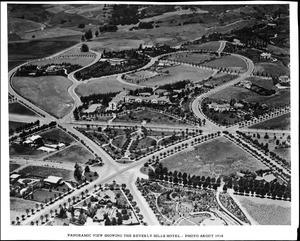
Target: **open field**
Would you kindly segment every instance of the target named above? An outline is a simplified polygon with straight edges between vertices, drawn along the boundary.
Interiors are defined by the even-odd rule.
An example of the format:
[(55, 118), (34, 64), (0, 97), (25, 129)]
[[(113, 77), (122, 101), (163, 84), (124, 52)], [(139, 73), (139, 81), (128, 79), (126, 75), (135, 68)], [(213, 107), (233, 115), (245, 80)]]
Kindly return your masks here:
[(14, 163), (10, 163), (9, 166), (9, 172), (12, 172), (21, 166), (21, 165)]
[(289, 113), (273, 118), (269, 120), (250, 126), (249, 128), (258, 129), (273, 129), (286, 130), (290, 130), (290, 113)]
[(272, 89), (276, 89), (276, 88), (273, 83), (273, 80), (271, 79), (265, 79), (257, 77), (250, 77), (245, 80), (252, 82), (251, 83), (259, 86), (269, 90)]
[(61, 177), (65, 180), (70, 180), (75, 181), (73, 171), (68, 170), (59, 168), (46, 167), (42, 166), (35, 166), (32, 165), (28, 166), (19, 171), (19, 173), (26, 175), (40, 176), (45, 178), (52, 175), (52, 176), (56, 176)]
[(228, 68), (232, 70), (235, 70), (244, 72), (247, 68), (246, 62), (242, 59), (235, 56), (228, 55), (230, 56), (222, 56), (219, 58), (215, 60), (209, 62), (204, 64), (207, 66), (218, 68)]
[(39, 202), (29, 201), (31, 200), (26, 200), (22, 198), (18, 198), (10, 197), (10, 220), (12, 221), (16, 221), (16, 219), (17, 215), (20, 219), (21, 221), (21, 215), (24, 214), (26, 215), (26, 209), (32, 210), (30, 209), (36, 209), (36, 204)]
[(74, 65), (78, 65), (85, 66), (89, 64), (95, 59), (96, 55), (93, 53), (89, 51), (90, 52), (81, 52), (80, 47), (79, 45), (79, 47), (75, 47), (55, 57), (56, 58), (45, 59), (41, 61), (36, 61), (31, 63), (31, 64), (41, 66), (51, 64), (56, 64), (69, 63)]
[(18, 33), (19, 36), (22, 36), (22, 33), (26, 33), (41, 29), (45, 27), (45, 25), (44, 24), (35, 22), (27, 19), (13, 18), (8, 18), (8, 33)]
[(289, 68), (283, 65), (281, 62), (278, 61), (273, 63), (264, 62), (255, 64), (254, 73), (258, 72), (262, 73), (263, 72), (267, 73), (270, 76), (276, 76), (278, 77), (282, 75), (288, 75), (289, 77), (290, 73)]
[(21, 127), (29, 123), (21, 122), (9, 121), (9, 129), (17, 130), (16, 129), (16, 128)]
[(125, 135), (121, 135), (123, 136), (119, 136), (113, 139), (112, 144), (117, 147), (122, 148), (122, 147), (125, 143), (127, 139)]
[(219, 73), (215, 75), (214, 74), (213, 78), (209, 79), (210, 80), (205, 81), (205, 84), (210, 84), (208, 85), (216, 86), (224, 84), (236, 78), (237, 78), (237, 76), (223, 73)]
[(62, 142), (66, 144), (69, 144), (75, 141), (75, 139), (68, 134), (62, 130), (58, 128), (54, 128), (46, 131), (40, 134), (41, 137), (45, 140), (50, 139), (54, 140), (58, 142)]
[(184, 80), (189, 80), (192, 82), (198, 82), (208, 78), (213, 74), (213, 71), (189, 66), (181, 65), (176, 66), (164, 68), (163, 71), (169, 71), (169, 74), (162, 76), (157, 76), (148, 80), (141, 82), (141, 84), (149, 86), (162, 85), (170, 83), (172, 83)]
[(216, 41), (210, 41), (212, 42), (208, 42), (200, 44), (189, 45), (185, 46), (185, 48), (190, 49), (202, 49), (207, 50), (216, 51), (218, 50), (220, 46), (220, 42)]
[(192, 175), (197, 175), (212, 176), (216, 177), (222, 175), (228, 175), (237, 172), (241, 170), (251, 170), (253, 171), (266, 168), (266, 166), (258, 161), (253, 157), (231, 142), (223, 137), (219, 137), (219, 138), (209, 141), (194, 147), (191, 151), (191, 149), (182, 152), (166, 159), (162, 161), (162, 164), (168, 168), (168, 170), (172, 171), (176, 170), (178, 171), (185, 172)]
[(241, 204), (248, 212), (254, 220), (255, 220), (261, 225), (291, 225), (291, 203), (287, 201), (276, 200), (268, 199), (264, 199), (253, 197), (236, 195), (236, 197)]
[(80, 31), (76, 31), (64, 28), (54, 27), (56, 28), (43, 28), (36, 31), (32, 31), (27, 33), (22, 34), (21, 37), (28, 40), (35, 39), (42, 39), (58, 37), (63, 37), (72, 35), (74, 36), (82, 34)]
[(214, 59), (216, 56), (212, 54), (204, 53), (190, 52), (186, 52), (184, 53), (175, 53), (170, 55), (166, 57), (167, 60), (184, 62), (185, 63), (201, 64), (201, 63), (209, 61)]
[(292, 164), (291, 163), (291, 149), (289, 148), (279, 148), (281, 149), (276, 149), (272, 151), (275, 153), (282, 158), (283, 158), (288, 161), (288, 163)]
[(133, 49), (138, 49), (141, 44), (144, 44), (144, 41), (140, 39), (126, 39), (118, 38), (113, 40), (115, 41), (111, 41), (111, 39), (107, 38), (102, 38), (100, 37), (91, 42), (87, 42), (87, 44), (89, 47), (91, 49), (95, 51), (102, 52), (105, 48), (105, 51), (117, 51)]
[(49, 56), (62, 50), (74, 45), (80, 41), (80, 35), (76, 36), (69, 36), (53, 38), (37, 40), (28, 41), (24, 41), (14, 42), (8, 43), (8, 64), (9, 70), (18, 65), (27, 61), (45, 57)]
[(12, 85), (15, 91), (47, 112), (51, 114), (56, 117), (60, 118), (66, 115), (71, 110), (74, 103), (73, 99), (69, 95), (67, 91), (72, 82), (65, 77), (59, 76), (42, 76), (38, 77), (14, 77), (12, 81)]
[(156, 143), (156, 142), (153, 138), (149, 137), (144, 137), (146, 138), (141, 139), (138, 144), (136, 149), (142, 149), (150, 147), (155, 145)]
[(64, 162), (73, 163), (75, 166), (75, 163), (81, 164), (85, 164), (88, 160), (94, 158), (94, 156), (84, 147), (80, 144), (76, 144), (65, 148), (65, 149), (49, 157), (45, 158), (45, 160), (49, 160), (55, 162)]
[(120, 82), (114, 77), (103, 77), (105, 78), (100, 78), (91, 80), (86, 83), (83, 83), (76, 88), (75, 91), (77, 95), (81, 96), (85, 96), (89, 95), (102, 93), (115, 92), (122, 91), (124, 88), (129, 89), (136, 89), (137, 87), (130, 85), (124, 84)]
[(37, 116), (37, 114), (29, 109), (30, 108), (25, 107), (25, 106), (18, 102), (13, 102), (15, 103), (10, 103), (9, 106), (9, 113), (13, 114), (24, 115), (33, 116)]
[(52, 199), (56, 199), (54, 198), (60, 195), (58, 194), (63, 194), (62, 192), (54, 191), (56, 190), (51, 190), (51, 192), (49, 192), (49, 189), (37, 189), (32, 195), (32, 200), (39, 202), (43, 202), (45, 203), (49, 202), (50, 198)]
[(46, 152), (44, 152), (40, 150), (36, 150), (35, 148), (23, 146), (24, 145), (18, 144), (13, 143), (9, 145), (9, 153), (10, 157), (14, 157), (29, 158), (33, 159), (42, 157), (46, 155)]
[(220, 99), (229, 101), (233, 98), (235, 98), (238, 102), (238, 100), (242, 100), (255, 103), (257, 102), (266, 104), (271, 108), (290, 103), (290, 91), (288, 90), (279, 90), (276, 94), (269, 96), (262, 96), (250, 90), (243, 88), (232, 86), (230, 86), (226, 88), (211, 95), (210, 94), (210, 99), (220, 100)]
[(146, 119), (147, 123), (173, 124), (179, 124), (182, 122), (174, 118), (160, 113), (147, 110), (142, 110), (140, 111), (134, 111), (132, 112), (128, 115), (119, 116), (113, 120), (115, 121), (113, 122), (141, 122)]

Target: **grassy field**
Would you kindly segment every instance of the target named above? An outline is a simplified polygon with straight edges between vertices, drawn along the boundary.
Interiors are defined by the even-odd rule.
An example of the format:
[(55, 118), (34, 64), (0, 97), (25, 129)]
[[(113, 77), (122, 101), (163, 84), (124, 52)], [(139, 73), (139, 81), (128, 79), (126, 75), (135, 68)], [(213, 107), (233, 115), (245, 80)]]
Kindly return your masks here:
[(9, 121), (9, 129), (17, 130), (16, 129), (16, 128), (21, 127), (27, 124), (28, 123), (21, 122)]
[(235, 56), (228, 55), (230, 56), (223, 56), (215, 60), (214, 60), (204, 64), (207, 66), (213, 67), (217, 68), (219, 68), (224, 67), (222, 68), (227, 68), (244, 72), (247, 68), (246, 62), (242, 59)]
[(224, 84), (236, 78), (237, 78), (237, 76), (223, 73), (218, 73), (220, 74), (217, 74), (211, 79), (207, 81), (205, 81), (205, 84), (208, 84), (216, 86)]
[(29, 166), (28, 166), (19, 171), (19, 173), (27, 175), (31, 175), (35, 176), (36, 175), (41, 176), (46, 178), (47, 177), (51, 175), (54, 176), (62, 177), (65, 180), (70, 180), (75, 181), (73, 171), (68, 170), (59, 168), (46, 167), (42, 166), (35, 166), (31, 165)]
[(213, 71), (199, 68), (191, 67), (192, 66), (177, 65), (179, 66), (164, 68), (163, 71), (169, 71), (169, 74), (165, 76), (157, 76), (141, 83), (141, 84), (149, 86), (162, 85), (169, 83), (172, 83), (184, 80), (189, 80), (192, 82), (198, 82), (208, 78), (213, 74)]
[(281, 149), (276, 149), (272, 151), (275, 153), (282, 158), (283, 158), (289, 162), (291, 165), (291, 149), (289, 148), (279, 148)]
[(53, 155), (49, 157), (45, 158), (45, 160), (49, 160), (55, 162), (61, 162), (85, 164), (89, 159), (93, 159), (94, 157), (87, 149), (80, 144), (76, 144), (66, 148), (64, 150), (60, 151)]
[(115, 92), (122, 91), (124, 88), (129, 89), (136, 89), (137, 87), (130, 85), (124, 84), (120, 82), (114, 77), (108, 77), (106, 78), (102, 78), (91, 80), (87, 83), (83, 83), (76, 88), (75, 90), (76, 94), (80, 96), (84, 96), (101, 93)]
[(154, 112), (147, 110), (143, 110), (139, 111), (133, 111), (131, 114), (127, 115), (119, 116), (113, 120), (115, 121), (113, 122), (141, 122), (146, 119), (147, 123), (173, 124), (178, 124), (182, 123), (178, 120), (174, 118), (160, 113)]
[(273, 129), (286, 130), (290, 130), (290, 126), (291, 122), (290, 117), (290, 113), (288, 113), (278, 117), (262, 122), (259, 123), (251, 126), (248, 128), (255, 129)]
[(61, 142), (69, 144), (75, 141), (75, 139), (68, 134), (62, 130), (58, 128), (54, 128), (46, 131), (40, 134), (41, 136), (44, 140), (51, 139), (58, 141), (56, 142)]
[(216, 41), (212, 41), (210, 42), (203, 43), (201, 44), (190, 45), (184, 46), (188, 49), (202, 49), (207, 50), (216, 51), (218, 50), (220, 46), (220, 42)]
[(244, 151), (228, 140), (223, 137), (219, 137), (219, 138), (206, 142), (195, 147), (191, 150), (187, 150), (166, 159), (162, 161), (162, 164), (168, 168), (168, 170), (173, 171), (175, 170), (188, 173), (188, 174), (195, 175), (213, 176), (216, 177), (222, 175), (228, 175), (236, 172), (242, 170), (251, 170), (253, 171), (266, 168), (266, 166), (261, 163), (249, 154)]
[(276, 89), (276, 88), (273, 83), (273, 80), (271, 79), (264, 79), (257, 77), (252, 77), (245, 79), (247, 80), (254, 84), (264, 88), (267, 89)]
[(14, 42), (8, 43), (8, 64), (9, 70), (18, 65), (29, 60), (34, 60), (34, 59), (46, 57), (58, 52), (71, 46), (74, 45), (80, 41), (80, 35), (76, 36), (69, 36), (53, 38), (37, 40), (28, 41), (24, 41)]
[(15, 103), (10, 103), (9, 106), (9, 113), (13, 114), (24, 115), (33, 116), (37, 116), (37, 114), (29, 109), (30, 108), (25, 107), (25, 106), (18, 102), (13, 102)]
[(187, 63), (191, 63), (200, 64), (205, 61), (209, 61), (216, 57), (216, 56), (205, 53), (199, 53), (187, 52), (185, 53), (175, 53), (170, 55), (166, 58), (167, 60), (184, 62)]
[(9, 172), (11, 172), (15, 170), (21, 166), (21, 165), (14, 163), (10, 163), (9, 166)]
[(96, 55), (93, 53), (89, 51), (90, 52), (81, 52), (80, 47), (75, 47), (61, 54), (54, 58), (47, 59), (40, 61), (33, 62), (30, 64), (41, 66), (49, 64), (60, 64), (64, 63), (77, 64), (83, 66), (85, 66), (89, 64), (95, 59)]
[(9, 145), (9, 153), (10, 157), (14, 157), (29, 158), (33, 159), (45, 156), (46, 154), (46, 152), (41, 151), (31, 147), (26, 147), (22, 145), (13, 143)]
[(105, 51), (119, 51), (133, 49), (137, 49), (142, 44), (144, 44), (144, 41), (140, 39), (126, 39), (118, 38), (113, 40), (115, 41), (111, 41), (111, 39), (107, 38), (101, 38), (100, 36), (100, 38), (93, 40), (95, 41), (89, 42), (87, 43), (90, 49), (101, 52), (105, 49)]
[(236, 195), (236, 197), (242, 205), (248, 212), (252, 217), (255, 220), (261, 225), (291, 225), (291, 203), (286, 201), (274, 200), (268, 199), (264, 199), (253, 197)]
[(146, 138), (141, 139), (138, 144), (136, 149), (143, 149), (149, 147), (154, 146), (156, 142), (153, 138), (149, 137), (144, 137)]
[(24, 214), (26, 215), (26, 209), (32, 210), (30, 209), (36, 209), (36, 205), (38, 202), (27, 200), (20, 198), (18, 198), (10, 197), (10, 220), (12, 221), (16, 221), (16, 219), (17, 215), (20, 219), (21, 221), (21, 215)]
[(278, 62), (270, 63), (264, 62), (255, 64), (254, 73), (258, 72), (262, 73), (263, 72), (269, 73), (267, 74), (271, 76), (276, 76), (278, 77), (282, 75), (290, 75), (290, 72), (288, 67), (284, 66), (281, 62), (277, 61)]
[(210, 94), (210, 99), (221, 100), (219, 99), (230, 101), (230, 99), (235, 98), (238, 102), (238, 100), (242, 100), (255, 103), (257, 102), (266, 104), (271, 108), (290, 103), (290, 91), (288, 90), (279, 90), (276, 94), (269, 96), (262, 96), (250, 90), (243, 88), (232, 86), (230, 86), (226, 88), (211, 95)]
[(71, 111), (74, 101), (68, 93), (68, 88), (72, 82), (65, 77), (59, 76), (43, 76), (39, 77), (14, 77), (12, 81), (12, 85), (15, 90), (22, 96), (29, 100), (47, 112), (58, 118), (60, 118), (64, 116)]

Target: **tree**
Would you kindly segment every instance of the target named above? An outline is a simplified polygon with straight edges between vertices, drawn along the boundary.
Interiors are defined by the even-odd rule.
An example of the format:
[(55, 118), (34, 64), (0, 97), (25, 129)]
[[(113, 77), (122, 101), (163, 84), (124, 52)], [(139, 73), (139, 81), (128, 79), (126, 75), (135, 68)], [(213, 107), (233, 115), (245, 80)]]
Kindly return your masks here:
[(86, 40), (89, 40), (93, 38), (93, 34), (91, 29), (90, 29), (84, 34), (86, 35), (84, 35)]
[(89, 50), (89, 48), (87, 44), (82, 44), (81, 48), (81, 52), (88, 52)]
[(90, 170), (89, 166), (86, 166), (85, 168), (85, 172), (90, 172)]
[(81, 41), (84, 42), (85, 40), (85, 36), (83, 34), (81, 37)]
[(99, 31), (96, 30), (95, 32), (95, 36), (98, 37), (99, 35)]
[(78, 28), (85, 28), (85, 24), (84, 23), (80, 23), (78, 26)]

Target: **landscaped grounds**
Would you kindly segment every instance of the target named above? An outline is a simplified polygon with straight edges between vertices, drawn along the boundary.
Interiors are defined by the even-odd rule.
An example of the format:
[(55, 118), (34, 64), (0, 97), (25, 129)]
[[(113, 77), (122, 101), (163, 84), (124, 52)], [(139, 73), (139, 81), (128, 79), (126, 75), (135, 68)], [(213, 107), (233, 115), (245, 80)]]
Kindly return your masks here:
[(266, 166), (244, 151), (230, 141), (223, 137), (219, 137), (194, 147), (193, 150), (187, 150), (167, 158), (162, 161), (163, 165), (167, 167), (171, 171), (175, 170), (187, 173), (193, 175), (202, 175), (206, 176), (217, 177), (223, 175), (228, 175), (233, 174), (242, 170), (250, 170), (255, 171), (261, 169), (266, 169)]
[(12, 81), (12, 85), (15, 90), (22, 96), (23, 96), (47, 112), (58, 118), (61, 118), (70, 112), (73, 106), (74, 101), (68, 93), (68, 88), (71, 84), (70, 80), (64, 77), (60, 76), (42, 76), (40, 77), (14, 77)]
[(274, 129), (283, 130), (290, 130), (290, 113), (288, 113), (283, 115), (264, 121), (259, 123), (251, 126), (248, 128), (255, 129), (263, 129), (276, 130)]

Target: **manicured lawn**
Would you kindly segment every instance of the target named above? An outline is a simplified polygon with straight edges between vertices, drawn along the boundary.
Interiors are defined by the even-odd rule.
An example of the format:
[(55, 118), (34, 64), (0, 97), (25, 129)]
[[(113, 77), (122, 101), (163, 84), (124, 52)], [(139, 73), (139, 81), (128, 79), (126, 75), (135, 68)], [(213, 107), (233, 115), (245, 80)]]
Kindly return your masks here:
[(223, 56), (215, 60), (209, 62), (204, 64), (207, 66), (218, 68), (229, 68), (231, 69), (245, 71), (247, 68), (246, 62), (242, 59), (235, 56), (228, 55), (230, 56)]
[(11, 222), (12, 220), (16, 221), (16, 219), (17, 215), (20, 219), (21, 221), (21, 215), (26, 215), (26, 209), (32, 210), (30, 209), (36, 209), (36, 205), (38, 202), (27, 200), (20, 198), (10, 197), (10, 218)]
[(290, 113), (289, 113), (273, 118), (269, 120), (250, 126), (249, 128), (254, 129), (273, 129), (286, 130), (290, 130)]
[(172, 83), (184, 80), (189, 80), (192, 82), (198, 82), (208, 78), (213, 74), (213, 71), (189, 66), (181, 65), (177, 65), (179, 66), (163, 68), (163, 71), (169, 71), (169, 75), (157, 76), (155, 77), (143, 82), (140, 83), (143, 85), (152, 86), (159, 85), (163, 85), (168, 83)]
[(188, 174), (195, 175), (213, 176), (228, 175), (237, 172), (241, 170), (251, 170), (253, 171), (266, 168), (266, 166), (258, 161), (253, 157), (242, 149), (223, 137), (220, 137), (213, 140), (208, 141), (204, 143), (194, 147), (193, 150), (187, 150), (172, 156), (162, 161), (162, 164), (168, 168), (168, 170), (173, 171), (175, 170), (188, 173)]
[(188, 49), (202, 49), (207, 50), (216, 51), (218, 50), (220, 46), (220, 42), (216, 41), (213, 41), (209, 42), (200, 44), (190, 45), (184, 46)]
[(125, 88), (126, 89), (136, 89), (137, 87), (130, 85), (124, 84), (120, 82), (114, 77), (102, 77), (104, 78), (100, 78), (91, 80), (87, 83), (83, 83), (76, 88), (75, 91), (79, 96), (85, 96), (95, 94), (112, 92), (116, 92), (121, 91)]
[(59, 128), (55, 128), (48, 130), (40, 134), (41, 137), (46, 140), (49, 139), (56, 140), (57, 142), (61, 142), (69, 144), (75, 141), (75, 139), (65, 132)]
[(16, 103), (10, 103), (9, 106), (9, 113), (13, 114), (24, 115), (33, 116), (37, 116), (37, 114), (20, 103), (18, 102), (14, 102)]
[(138, 144), (137, 147), (137, 149), (143, 149), (149, 147), (154, 146), (156, 142), (153, 138), (149, 137), (144, 137), (146, 138), (141, 139)]
[(279, 148), (281, 149), (276, 149), (272, 151), (275, 153), (282, 158), (283, 158), (289, 162), (291, 165), (291, 149), (289, 148)]
[(38, 202), (42, 202), (46, 203), (50, 201), (50, 198), (54, 199), (54, 198), (59, 196), (59, 194), (64, 194), (61, 192), (56, 191), (52, 190), (50, 193), (48, 189), (37, 189), (33, 194), (33, 198), (30, 197), (30, 200), (33, 200)]
[(59, 76), (41, 76), (39, 77), (14, 77), (12, 81), (13, 88), (22, 96), (56, 117), (60, 118), (64, 116), (71, 111), (74, 101), (68, 93), (68, 88), (72, 82), (65, 77)]
[(52, 176), (56, 176), (61, 177), (65, 180), (70, 180), (75, 181), (74, 177), (74, 173), (73, 171), (59, 168), (46, 167), (42, 166), (35, 166), (32, 165), (28, 166), (19, 171), (19, 173), (23, 174), (32, 175), (36, 175), (41, 176), (46, 178), (47, 177), (51, 175)]
[(132, 114), (120, 116), (113, 120), (116, 122), (128, 122), (126, 121), (133, 122), (141, 122), (146, 119), (147, 123), (173, 124), (178, 124), (182, 123), (178, 120), (172, 117), (159, 113), (146, 110), (143, 110), (139, 111), (135, 111), (131, 112)]
[(127, 140), (126, 136), (122, 135), (123, 136), (119, 136), (114, 139), (113, 138), (112, 144), (116, 146), (117, 147), (122, 148), (122, 147), (126, 141)]
[(94, 157), (87, 149), (80, 144), (76, 144), (65, 148), (65, 149), (60, 151), (53, 155), (47, 158), (46, 159), (46, 160), (50, 160), (56, 162), (62, 162), (84, 164), (90, 159), (93, 159)]
[(38, 150), (37, 150), (33, 147), (27, 147), (20, 144), (13, 143), (9, 145), (9, 155), (12, 157), (30, 158), (38, 158), (46, 155), (46, 152), (45, 152)]
[(253, 197), (236, 195), (236, 197), (244, 208), (245, 208), (252, 217), (255, 220), (261, 225), (291, 225), (291, 203), (287, 201), (264, 199)]

